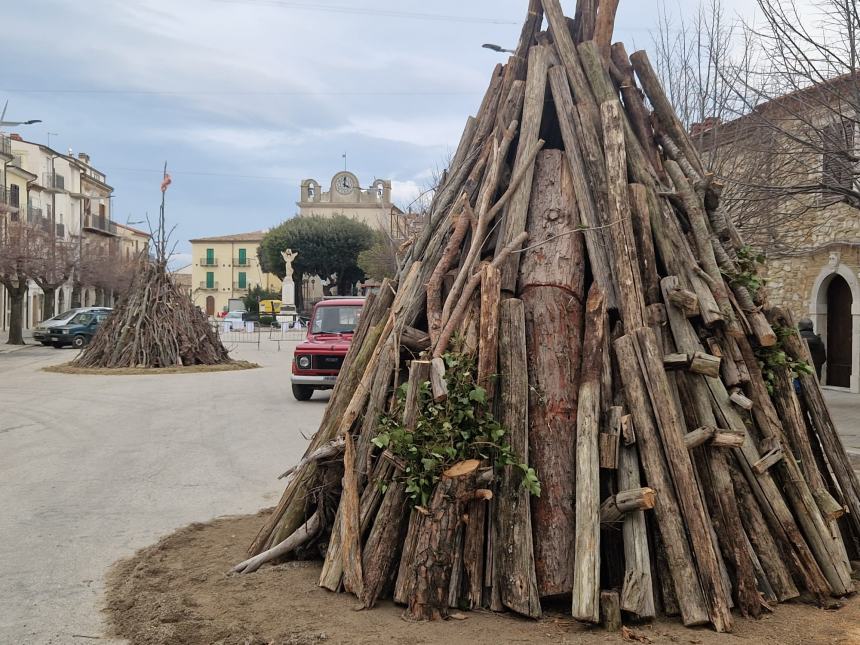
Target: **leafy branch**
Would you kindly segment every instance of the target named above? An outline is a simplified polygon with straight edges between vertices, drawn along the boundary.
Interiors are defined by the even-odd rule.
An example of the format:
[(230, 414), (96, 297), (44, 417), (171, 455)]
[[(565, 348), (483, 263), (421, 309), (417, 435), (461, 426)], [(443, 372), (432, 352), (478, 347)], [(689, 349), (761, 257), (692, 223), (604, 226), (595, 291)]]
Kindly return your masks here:
[(420, 384), (418, 396), (418, 415), (414, 431), (407, 430), (401, 422), (408, 383), (401, 385), (396, 394), (396, 402), (391, 411), (380, 418), (379, 434), (372, 441), (378, 448), (390, 450), (406, 463), (403, 473), (407, 493), (414, 505), (426, 505), (443, 472), (453, 464), (468, 459), (488, 460), (497, 468), (512, 465), (523, 473), (522, 484), (534, 495), (539, 496), (541, 491), (537, 473), (515, 455), (506, 439), (507, 430), (498, 423), (487, 408), (487, 392), (475, 382), (476, 367), (474, 359), (464, 354), (449, 352), (444, 355), (448, 393), (448, 400), (436, 403), (433, 399), (429, 381)]

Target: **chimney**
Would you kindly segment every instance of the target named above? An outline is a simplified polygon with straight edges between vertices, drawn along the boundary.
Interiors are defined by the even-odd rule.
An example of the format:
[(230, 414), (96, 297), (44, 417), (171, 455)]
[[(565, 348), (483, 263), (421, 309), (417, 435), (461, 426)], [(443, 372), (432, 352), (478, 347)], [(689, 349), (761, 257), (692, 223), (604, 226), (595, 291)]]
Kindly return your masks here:
[(718, 117), (707, 117), (700, 123), (694, 123), (691, 125), (690, 132), (691, 136), (695, 137), (703, 134), (721, 124), (721, 119)]
[(17, 133), (14, 133), (10, 134), (10, 139), (12, 140), (19, 141), (23, 141), (22, 137)]
[(90, 156), (86, 153), (82, 152), (78, 152), (78, 159), (84, 163), (88, 165), (90, 164)]

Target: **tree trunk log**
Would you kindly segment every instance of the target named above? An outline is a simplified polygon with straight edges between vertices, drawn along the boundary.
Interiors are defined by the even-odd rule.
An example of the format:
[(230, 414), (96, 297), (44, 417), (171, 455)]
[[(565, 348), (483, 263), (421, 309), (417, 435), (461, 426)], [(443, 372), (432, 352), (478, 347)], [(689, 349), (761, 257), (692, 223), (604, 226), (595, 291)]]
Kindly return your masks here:
[[(644, 512), (640, 510), (627, 513), (624, 517), (622, 529), (623, 533), (625, 572), (621, 595), (621, 608), (641, 618), (652, 618), (656, 614), (650, 565), (650, 553)], [(637, 447), (634, 443), (620, 448), (618, 476), (618, 487), (623, 490), (640, 488), (640, 471)]]
[[(501, 601), (505, 606), (521, 614), (536, 618), (541, 615), (541, 611), (535, 569), (531, 514), (529, 503), (529, 493), (522, 485), (522, 473), (512, 466), (505, 466), (502, 472), (495, 508), (494, 564)], [(500, 370), (499, 391), (501, 415), (500, 422), (508, 431), (511, 450), (524, 463), (529, 463), (528, 422), (527, 413), (529, 392), (524, 308), (521, 300), (510, 298), (501, 303), (499, 346)]]

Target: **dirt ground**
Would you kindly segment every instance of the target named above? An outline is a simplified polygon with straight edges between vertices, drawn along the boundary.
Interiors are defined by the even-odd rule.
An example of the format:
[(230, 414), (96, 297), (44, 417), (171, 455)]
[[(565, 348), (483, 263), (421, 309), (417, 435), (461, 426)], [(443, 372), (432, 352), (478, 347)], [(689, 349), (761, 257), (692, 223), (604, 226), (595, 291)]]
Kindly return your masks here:
[(262, 523), (263, 514), (221, 518), (207, 524), (191, 524), (113, 566), (107, 578), (107, 621), (115, 636), (129, 639), (133, 644), (306, 645), (325, 643), (369, 644), (374, 643), (468, 645), (487, 643), (572, 643), (583, 644), (634, 642), (715, 645), (735, 642), (788, 645), (860, 644), (860, 596), (846, 601), (840, 610), (827, 611), (803, 604), (785, 604), (760, 620), (737, 619), (735, 633), (721, 636), (707, 629), (687, 629), (670, 619), (634, 626), (623, 636), (585, 627), (559, 613), (547, 615), (537, 622), (484, 612), (468, 612), (465, 620), (418, 624), (401, 620), (401, 609), (387, 602), (370, 611), (356, 611), (357, 602), (352, 595), (329, 593), (316, 585), (321, 565), (315, 562), (296, 562), (263, 569), (247, 576), (228, 575), (231, 566), (245, 557), (244, 550)]
[(86, 375), (97, 375), (101, 376), (110, 375), (116, 376), (129, 375), (189, 374), (196, 374), (210, 372), (220, 372), (253, 369), (261, 367), (255, 363), (241, 360), (233, 360), (228, 363), (209, 365), (199, 365), (156, 368), (85, 368), (72, 366), (70, 362), (42, 368), (45, 372)]

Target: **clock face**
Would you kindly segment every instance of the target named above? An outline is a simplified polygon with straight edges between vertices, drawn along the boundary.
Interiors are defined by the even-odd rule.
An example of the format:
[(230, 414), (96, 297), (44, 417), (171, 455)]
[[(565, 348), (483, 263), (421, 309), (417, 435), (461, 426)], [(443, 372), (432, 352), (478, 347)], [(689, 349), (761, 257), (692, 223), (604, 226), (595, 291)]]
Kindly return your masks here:
[(345, 195), (351, 193), (355, 187), (353, 178), (347, 174), (342, 174), (336, 177), (335, 184), (336, 190), (341, 194)]

